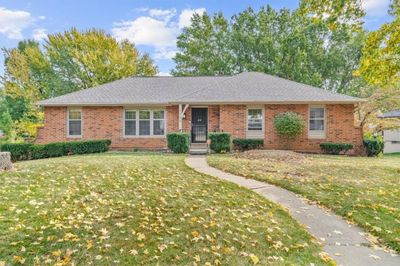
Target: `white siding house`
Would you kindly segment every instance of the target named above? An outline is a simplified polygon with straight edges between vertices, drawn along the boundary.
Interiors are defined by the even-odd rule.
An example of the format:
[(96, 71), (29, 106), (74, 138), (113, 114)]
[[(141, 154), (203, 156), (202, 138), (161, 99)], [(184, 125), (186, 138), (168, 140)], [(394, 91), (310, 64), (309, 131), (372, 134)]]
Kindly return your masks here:
[[(385, 144), (384, 149), (384, 153), (400, 153), (400, 129), (395, 129), (393, 130), (384, 130), (383, 132), (383, 136)], [(399, 119), (399, 127), (400, 125), (400, 110), (395, 110), (384, 114), (379, 118), (392, 118)]]

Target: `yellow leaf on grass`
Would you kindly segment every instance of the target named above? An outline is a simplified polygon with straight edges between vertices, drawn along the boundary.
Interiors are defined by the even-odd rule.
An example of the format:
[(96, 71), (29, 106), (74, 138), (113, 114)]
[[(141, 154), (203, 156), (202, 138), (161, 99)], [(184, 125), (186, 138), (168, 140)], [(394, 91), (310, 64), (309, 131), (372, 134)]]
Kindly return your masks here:
[(135, 256), (136, 255), (138, 254), (138, 251), (134, 249), (133, 249), (129, 251), (130, 254)]
[(194, 231), (190, 234), (194, 237), (197, 238), (199, 236), (199, 232), (198, 231)]
[(197, 256), (194, 256), (194, 258), (196, 262), (200, 262), (201, 260), (199, 255), (195, 255)]
[(255, 255), (254, 254), (250, 254), (250, 257), (253, 263), (253, 265), (255, 265), (259, 262), (259, 258)]

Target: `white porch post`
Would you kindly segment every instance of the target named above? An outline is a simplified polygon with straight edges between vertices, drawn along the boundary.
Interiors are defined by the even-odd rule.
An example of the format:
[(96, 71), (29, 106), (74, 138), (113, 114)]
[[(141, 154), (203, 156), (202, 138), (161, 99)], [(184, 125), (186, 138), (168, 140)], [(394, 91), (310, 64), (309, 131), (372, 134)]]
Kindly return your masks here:
[(178, 127), (179, 131), (182, 131), (182, 104), (179, 104), (179, 112), (178, 110), (179, 116), (178, 114), (179, 118), (179, 125)]
[(182, 121), (185, 115), (184, 115), (189, 106), (189, 104), (186, 104), (184, 108), (182, 110), (182, 104), (179, 104), (179, 124), (178, 128), (179, 126), (179, 131), (183, 132), (181, 131), (183, 130)]

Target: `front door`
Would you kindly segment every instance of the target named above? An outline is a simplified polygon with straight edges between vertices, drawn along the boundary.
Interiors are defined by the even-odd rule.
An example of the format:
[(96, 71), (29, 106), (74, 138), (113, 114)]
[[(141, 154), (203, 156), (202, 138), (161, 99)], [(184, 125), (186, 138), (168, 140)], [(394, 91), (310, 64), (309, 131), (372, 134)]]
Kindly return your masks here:
[(207, 141), (207, 137), (208, 117), (207, 112), (208, 114), (208, 109), (206, 108), (192, 108), (192, 119), (191, 138), (193, 143), (203, 143)]

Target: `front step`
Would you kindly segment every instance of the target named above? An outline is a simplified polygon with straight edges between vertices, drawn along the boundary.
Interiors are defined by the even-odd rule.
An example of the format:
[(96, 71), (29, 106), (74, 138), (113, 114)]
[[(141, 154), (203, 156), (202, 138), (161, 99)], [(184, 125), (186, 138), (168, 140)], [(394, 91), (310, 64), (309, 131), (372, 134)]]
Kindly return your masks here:
[(206, 143), (193, 143), (190, 145), (189, 154), (194, 155), (203, 155), (208, 153), (208, 148)]

